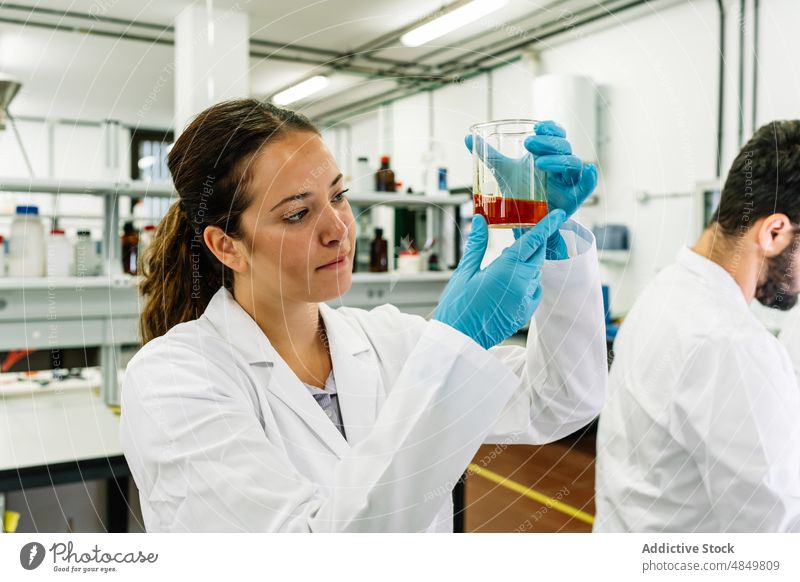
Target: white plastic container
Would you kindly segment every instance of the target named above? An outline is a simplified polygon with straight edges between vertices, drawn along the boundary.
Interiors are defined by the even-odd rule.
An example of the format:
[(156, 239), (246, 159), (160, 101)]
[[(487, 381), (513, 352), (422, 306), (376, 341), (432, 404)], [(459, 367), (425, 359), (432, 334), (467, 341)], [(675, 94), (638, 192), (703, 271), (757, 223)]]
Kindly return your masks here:
[(65, 231), (61, 229), (52, 229), (48, 238), (47, 251), (47, 277), (67, 277), (71, 275), (75, 272), (74, 265), (74, 250), (72, 244), (66, 236)]
[(374, 190), (374, 178), (375, 170), (371, 168), (367, 157), (361, 156), (357, 158), (353, 173), (352, 180), (352, 185), (355, 191), (360, 192), (370, 192)]
[(404, 273), (418, 273), (422, 271), (422, 262), (420, 254), (416, 251), (408, 250), (399, 251), (397, 263), (397, 272)]
[(44, 227), (38, 212), (38, 206), (16, 206), (16, 216), (12, 222), (9, 240), (8, 267), (8, 276), (13, 277), (43, 277), (45, 272), (45, 236)]
[(77, 231), (77, 236), (74, 248), (75, 252), (74, 255), (75, 275), (80, 277), (87, 276), (94, 276), (99, 274), (101, 264), (97, 254), (95, 241), (91, 240), (91, 232), (86, 229)]

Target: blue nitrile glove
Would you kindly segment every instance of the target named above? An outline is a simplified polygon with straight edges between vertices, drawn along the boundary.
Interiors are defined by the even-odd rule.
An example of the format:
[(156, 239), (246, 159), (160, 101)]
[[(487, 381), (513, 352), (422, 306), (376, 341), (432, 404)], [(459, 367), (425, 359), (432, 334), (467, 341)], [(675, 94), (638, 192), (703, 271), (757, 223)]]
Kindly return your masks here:
[[(492, 168), (501, 191), (505, 195), (517, 188), (524, 192), (530, 188), (529, 155), (534, 155), (536, 168), (545, 172), (547, 179), (546, 189), (549, 210), (562, 209), (569, 219), (594, 190), (597, 184), (597, 170), (593, 164), (584, 164), (578, 157), (573, 155), (570, 143), (565, 138), (567, 133), (553, 121), (543, 121), (534, 126), (534, 135), (525, 139), (525, 147), (531, 153), (520, 158), (508, 158), (490, 147), (488, 165)], [(550, 260), (568, 259), (566, 245), (560, 233), (556, 232), (548, 239), (546, 258)], [(468, 149), (472, 151), (472, 136), (468, 135), (465, 140)], [(519, 238), (526, 229), (513, 229), (515, 238)]]
[(488, 227), (484, 217), (479, 215), (473, 217), (472, 230), (466, 244), (464, 254), (441, 297), (433, 318), (458, 330), (470, 337), (487, 350), (516, 332), (530, 320), (541, 299), (540, 279), (545, 257), (546, 242), (558, 229), (566, 218), (563, 211), (555, 210), (543, 218), (536, 226), (531, 228), (510, 246), (503, 250), (502, 254), (484, 269), (479, 269), (488, 243)]

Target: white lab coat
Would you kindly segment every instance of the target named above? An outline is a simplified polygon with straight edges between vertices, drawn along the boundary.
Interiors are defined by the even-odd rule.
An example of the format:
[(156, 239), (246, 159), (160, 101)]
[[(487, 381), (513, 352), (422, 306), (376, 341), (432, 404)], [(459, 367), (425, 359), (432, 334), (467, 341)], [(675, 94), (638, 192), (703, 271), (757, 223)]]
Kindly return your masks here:
[(616, 339), (609, 383), (609, 399), (600, 417), (597, 441), (596, 489), (596, 514), (594, 531), (605, 532), (747, 532), (800, 530), (800, 393), (786, 352), (751, 312), (737, 283), (722, 267), (684, 247), (678, 255), (677, 263), (663, 270), (644, 291), (625, 320)]
[(121, 444), (139, 491), (146, 530), (153, 532), (247, 531), (252, 532), (409, 531), (452, 531), (451, 490), (482, 442), (547, 443), (581, 428), (597, 415), (605, 398), (607, 371), (602, 305), (594, 240), (590, 232), (573, 222), (562, 227), (576, 257), (546, 264), (543, 273), (543, 297), (530, 330), (527, 348), (506, 346), (486, 351), (465, 335), (442, 323), (402, 313), (389, 304), (370, 310), (319, 306), (328, 334), (346, 441), (254, 322), (225, 289), (219, 290), (199, 319), (179, 325), (144, 346), (129, 363), (122, 388)]
[(781, 343), (785, 348), (790, 358), (796, 377), (800, 379), (800, 306), (795, 306), (788, 314), (782, 326), (781, 331), (778, 337)]

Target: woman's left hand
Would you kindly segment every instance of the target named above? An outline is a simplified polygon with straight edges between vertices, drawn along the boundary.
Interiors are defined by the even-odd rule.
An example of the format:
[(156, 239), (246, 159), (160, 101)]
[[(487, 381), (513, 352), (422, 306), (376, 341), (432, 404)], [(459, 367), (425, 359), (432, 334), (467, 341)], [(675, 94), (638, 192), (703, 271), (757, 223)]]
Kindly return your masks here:
[[(596, 188), (598, 176), (596, 167), (592, 164), (584, 164), (580, 158), (572, 154), (572, 146), (566, 138), (566, 131), (553, 121), (543, 121), (534, 125), (534, 134), (525, 140), (525, 147), (529, 153), (520, 158), (510, 158), (498, 152), (490, 146), (486, 148), (488, 152), (488, 164), (493, 170), (501, 191), (507, 191), (512, 183), (519, 188), (530, 188), (530, 156), (534, 157), (535, 167), (546, 174), (546, 191), (549, 210), (559, 209), (564, 211), (568, 220)], [(556, 232), (547, 241), (547, 260), (567, 259), (568, 255), (565, 243), (560, 233)], [(466, 147), (472, 152), (472, 136), (468, 135), (465, 139)], [(527, 229), (515, 229), (513, 235), (518, 239)], [(479, 154), (484, 150), (480, 147)]]

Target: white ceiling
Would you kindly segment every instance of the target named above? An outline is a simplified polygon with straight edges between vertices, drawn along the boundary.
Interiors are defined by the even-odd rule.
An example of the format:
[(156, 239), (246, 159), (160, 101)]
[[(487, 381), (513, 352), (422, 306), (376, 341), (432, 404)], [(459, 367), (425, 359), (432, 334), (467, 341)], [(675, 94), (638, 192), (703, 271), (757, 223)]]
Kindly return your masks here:
[[(158, 30), (173, 25), (176, 15), (192, 2), (185, 0), (134, 1), (128, 0), (20, 0), (0, 3), (0, 17), (27, 20), (27, 24), (0, 22), (0, 72), (17, 76), (23, 83), (23, 89), (10, 108), (15, 115), (88, 119), (117, 118), (125, 123), (156, 127), (171, 126), (173, 104), (172, 45), (87, 34), (78, 30), (95, 26), (95, 21), (84, 16), (136, 21), (136, 25), (98, 20), (97, 28), (148, 37), (174, 38), (172, 32)], [(404, 27), (411, 26), (448, 3), (428, 0), (296, 0), (292, 3), (257, 0), (213, 0), (213, 6), (221, 10), (245, 10), (250, 16), (251, 39), (304, 46), (342, 53), (352, 52)], [(586, 6), (596, 9), (602, 3), (595, 0), (511, 0), (505, 8), (474, 24), (418, 49), (403, 47), (395, 38), (375, 52), (369, 47), (362, 55), (435, 65), (456, 57), (477, 60), (485, 51), (476, 50), (535, 40), (524, 32), (543, 22), (552, 22)], [(302, 106), (307, 113), (314, 115), (382, 93), (397, 86), (394, 80), (379, 79), (362, 74), (334, 73), (329, 87)], [(321, 66), (254, 57), (251, 61), (251, 93), (262, 98), (320, 71)], [(325, 55), (293, 51), (291, 55), (325, 61)], [(73, 32), (31, 25), (36, 22), (76, 28)], [(253, 44), (250, 49), (266, 55), (276, 49)], [(379, 64), (361, 60), (374, 70)], [(424, 59), (434, 51), (441, 53)]]
[[(23, 116), (63, 118), (97, 121), (107, 118), (120, 120), (127, 124), (154, 127), (171, 127), (174, 97), (173, 80), (168, 68), (173, 60), (173, 47), (166, 45), (150, 44), (35, 28), (23, 28), (13, 25), (0, 23), (0, 71), (21, 80), (22, 88), (10, 108), (13, 115)], [(159, 77), (165, 73), (165, 81), (159, 84)]]

